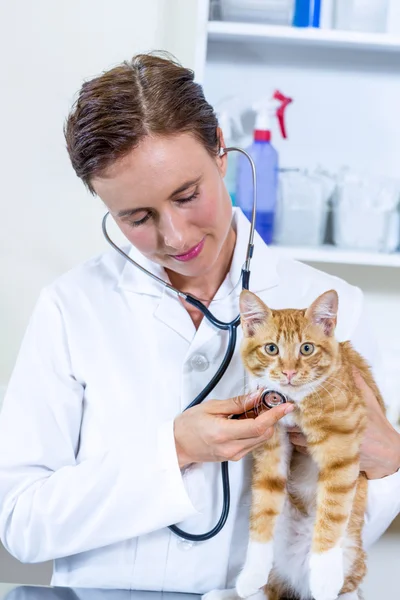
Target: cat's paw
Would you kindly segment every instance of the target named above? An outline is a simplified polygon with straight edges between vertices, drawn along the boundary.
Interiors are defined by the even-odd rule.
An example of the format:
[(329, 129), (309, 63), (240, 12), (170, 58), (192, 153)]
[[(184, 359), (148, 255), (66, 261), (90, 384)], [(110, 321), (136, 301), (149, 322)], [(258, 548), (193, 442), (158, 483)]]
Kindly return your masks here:
[(236, 582), (236, 592), (240, 598), (248, 598), (256, 594), (267, 584), (269, 575), (273, 562), (273, 543), (269, 542), (265, 544), (252, 541), (249, 544), (245, 565)]
[(310, 589), (314, 600), (337, 600), (344, 583), (343, 554), (343, 550), (339, 547), (335, 547), (328, 551), (320, 554), (313, 553), (310, 558)]

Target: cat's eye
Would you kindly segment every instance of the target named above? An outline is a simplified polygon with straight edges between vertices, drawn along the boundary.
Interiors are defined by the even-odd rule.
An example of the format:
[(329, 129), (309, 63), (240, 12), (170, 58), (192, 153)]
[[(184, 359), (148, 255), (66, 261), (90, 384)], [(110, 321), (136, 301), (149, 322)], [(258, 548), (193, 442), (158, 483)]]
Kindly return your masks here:
[(313, 344), (311, 343), (303, 343), (300, 349), (300, 353), (305, 356), (307, 356), (311, 355), (314, 351), (315, 348)]
[(265, 345), (265, 349), (266, 353), (272, 356), (275, 356), (279, 354), (279, 350), (276, 344), (271, 343)]

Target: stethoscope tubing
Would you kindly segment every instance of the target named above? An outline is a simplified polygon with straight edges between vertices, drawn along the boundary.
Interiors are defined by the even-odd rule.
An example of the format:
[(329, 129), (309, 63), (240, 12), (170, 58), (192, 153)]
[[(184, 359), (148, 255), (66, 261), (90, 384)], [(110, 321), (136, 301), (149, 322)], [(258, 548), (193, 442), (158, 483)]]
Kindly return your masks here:
[[(158, 282), (201, 311), (208, 321), (218, 329), (228, 331), (229, 336), (227, 348), (223, 359), (218, 369), (210, 381), (198, 395), (185, 409), (186, 410), (201, 403), (217, 385), (225, 373), (232, 359), (235, 350), (237, 338), (237, 329), (240, 324), (240, 315), (230, 322), (224, 322), (215, 317), (201, 301), (194, 297), (179, 290), (142, 266), (125, 253), (109, 236), (106, 225), (109, 212), (104, 215), (102, 222), (102, 231), (107, 242), (125, 259), (142, 272)], [(192, 534), (181, 529), (174, 525), (169, 526), (170, 530), (181, 538), (194, 542), (206, 541), (217, 535), (223, 528), (229, 515), (230, 503), (230, 493), (228, 461), (221, 463), (221, 472), (223, 491), (223, 505), (220, 518), (214, 528), (203, 534)], [(242, 271), (242, 289), (249, 289), (250, 271), (250, 264), (254, 248), (254, 236), (256, 215), (257, 191), (256, 171), (254, 163), (250, 155), (243, 149), (234, 146), (223, 149), (222, 154), (232, 151), (237, 151), (245, 155), (249, 161), (252, 171), (253, 193), (253, 204), (251, 225), (245, 261)]]

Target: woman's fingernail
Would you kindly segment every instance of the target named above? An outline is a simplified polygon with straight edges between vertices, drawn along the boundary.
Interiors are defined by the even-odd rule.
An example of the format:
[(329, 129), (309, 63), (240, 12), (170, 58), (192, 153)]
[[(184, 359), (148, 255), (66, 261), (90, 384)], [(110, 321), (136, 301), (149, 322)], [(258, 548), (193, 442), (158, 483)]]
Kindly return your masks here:
[(295, 407), (294, 404), (287, 404), (284, 411), (284, 414), (287, 414), (293, 411)]

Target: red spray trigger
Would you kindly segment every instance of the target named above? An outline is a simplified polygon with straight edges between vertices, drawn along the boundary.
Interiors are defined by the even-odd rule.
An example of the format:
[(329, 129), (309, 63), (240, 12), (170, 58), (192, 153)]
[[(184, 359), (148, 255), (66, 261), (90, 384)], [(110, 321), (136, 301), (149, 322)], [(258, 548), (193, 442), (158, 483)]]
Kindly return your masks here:
[(283, 138), (287, 138), (285, 123), (285, 110), (289, 104), (294, 100), (286, 96), (277, 90), (273, 94), (273, 99), (278, 100), (281, 104), (277, 110), (276, 114), (278, 119), (280, 128)]

